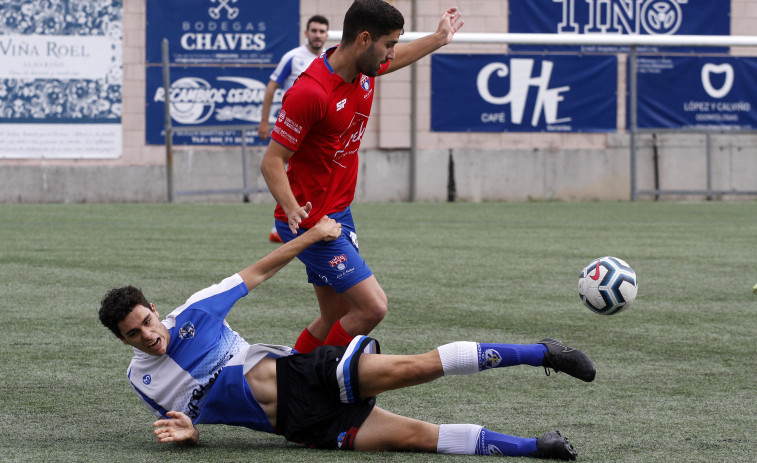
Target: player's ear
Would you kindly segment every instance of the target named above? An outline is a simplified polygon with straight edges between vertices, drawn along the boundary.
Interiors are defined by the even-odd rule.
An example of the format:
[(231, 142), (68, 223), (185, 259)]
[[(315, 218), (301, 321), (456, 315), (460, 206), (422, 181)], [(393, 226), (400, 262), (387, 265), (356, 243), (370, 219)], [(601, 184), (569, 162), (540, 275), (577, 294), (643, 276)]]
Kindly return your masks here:
[(150, 307), (153, 312), (154, 312), (157, 317), (159, 317), (159, 314), (155, 308), (154, 304), (150, 303)]
[(357, 38), (358, 42), (361, 46), (367, 46), (371, 44), (372, 40), (370, 33), (368, 31), (364, 31), (359, 34)]

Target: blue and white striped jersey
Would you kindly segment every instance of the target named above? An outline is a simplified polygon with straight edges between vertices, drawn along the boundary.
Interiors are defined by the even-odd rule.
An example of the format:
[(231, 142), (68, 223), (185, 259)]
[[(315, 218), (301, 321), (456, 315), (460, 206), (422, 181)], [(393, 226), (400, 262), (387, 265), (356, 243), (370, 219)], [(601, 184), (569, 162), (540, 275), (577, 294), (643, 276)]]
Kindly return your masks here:
[(306, 70), (317, 56), (312, 53), (308, 48), (306, 44), (300, 46), (285, 53), (278, 65), (270, 77), (270, 80), (276, 81), (280, 86), (284, 92), (289, 89), (300, 74)]
[(170, 339), (165, 355), (154, 356), (135, 349), (127, 374), (132, 386), (156, 417), (165, 417), (167, 411), (176, 410), (187, 414), (195, 424), (206, 423), (219, 423), (242, 426), (266, 432), (275, 432), (265, 414), (253, 396), (244, 375), (265, 356), (276, 358), (293, 354), (290, 347), (261, 344), (249, 345), (224, 319), (236, 301), (249, 293), (240, 275), (236, 274), (219, 283), (194, 294), (180, 307), (171, 312), (162, 323), (169, 329)]

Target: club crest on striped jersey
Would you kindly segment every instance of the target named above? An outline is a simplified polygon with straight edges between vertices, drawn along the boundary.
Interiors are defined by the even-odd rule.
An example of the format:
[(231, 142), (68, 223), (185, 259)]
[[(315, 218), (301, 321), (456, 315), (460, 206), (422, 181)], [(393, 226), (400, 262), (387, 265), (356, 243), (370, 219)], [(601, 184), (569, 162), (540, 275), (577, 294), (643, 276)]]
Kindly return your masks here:
[(195, 328), (194, 324), (190, 321), (188, 321), (181, 326), (179, 330), (179, 336), (183, 339), (192, 339), (195, 335)]

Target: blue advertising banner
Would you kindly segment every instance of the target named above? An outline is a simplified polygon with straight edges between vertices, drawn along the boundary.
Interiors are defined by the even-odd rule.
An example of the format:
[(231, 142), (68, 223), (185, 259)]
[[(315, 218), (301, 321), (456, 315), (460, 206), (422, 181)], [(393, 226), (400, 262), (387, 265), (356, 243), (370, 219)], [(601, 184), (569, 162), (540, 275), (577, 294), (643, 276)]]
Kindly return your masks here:
[(493, 54), (471, 55), (449, 54), (433, 54), (431, 65), (431, 127), (432, 131), (457, 132), (500, 132), (504, 131), (531, 132), (545, 131), (552, 132), (611, 132), (617, 129), (617, 58), (613, 56), (589, 55), (577, 56), (507, 55)]
[[(197, 131), (174, 133), (173, 143), (177, 145), (195, 144), (208, 145), (241, 145), (241, 131), (207, 130), (204, 126), (224, 126), (258, 124), (266, 86), (270, 75), (270, 69), (224, 67), (196, 67), (192, 68), (171, 68), (170, 92), (172, 127), (196, 127)], [(146, 73), (146, 143), (161, 145), (165, 143), (164, 119), (165, 95), (163, 86), (162, 67), (149, 67)], [(271, 112), (271, 123), (275, 122), (275, 118), (280, 108), (283, 93), (279, 90), (274, 96)], [(265, 144), (258, 138), (256, 129), (246, 131), (246, 145)]]
[(122, 0), (59, 0), (54, 2), (24, 1), (0, 1), (0, 158), (69, 159), (118, 158), (122, 153), (122, 127), (121, 123), (123, 70), (122, 59)]
[(240, 0), (147, 0), (146, 51), (147, 63), (158, 64), (162, 62), (162, 40), (168, 38), (170, 62), (176, 64), (277, 64), (283, 54), (299, 45), (300, 34), (299, 17), (300, 11), (299, 0), (256, 1)]
[[(509, 33), (584, 34), (593, 33), (606, 34), (677, 35), (730, 35), (731, 0), (509, 0)], [(531, 50), (576, 51), (600, 53), (628, 52), (628, 47), (608, 46), (584, 46), (520, 45), (512, 46), (512, 50)], [(706, 52), (727, 53), (727, 47), (638, 47), (639, 52), (656, 52), (660, 49), (681, 52)]]
[(639, 59), (637, 81), (638, 94), (637, 121), (639, 128), (667, 128), (728, 129), (757, 130), (757, 88), (754, 84), (757, 74), (757, 58), (735, 57), (671, 57), (657, 58), (645, 57)]

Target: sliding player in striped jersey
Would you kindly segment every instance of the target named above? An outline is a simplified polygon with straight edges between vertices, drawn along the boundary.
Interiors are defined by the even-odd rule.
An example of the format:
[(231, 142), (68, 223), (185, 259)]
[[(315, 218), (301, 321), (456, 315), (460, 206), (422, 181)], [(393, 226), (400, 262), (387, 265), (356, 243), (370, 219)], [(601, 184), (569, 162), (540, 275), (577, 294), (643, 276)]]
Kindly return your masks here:
[(321, 346), (309, 354), (298, 354), (289, 347), (269, 344), (250, 344), (224, 320), (234, 304), (292, 260), (300, 252), (317, 241), (332, 240), (341, 234), (341, 225), (326, 216), (306, 232), (270, 253), (258, 262), (212, 286), (197, 292), (160, 322), (157, 311), (140, 290), (132, 286), (113, 289), (102, 299), (99, 318), (123, 343), (133, 347), (134, 354), (127, 373), (131, 385), (157, 419), (153, 424), (159, 442), (198, 443), (200, 424), (228, 424), (282, 435), (288, 440), (318, 448), (368, 451), (407, 450), (457, 454), (510, 456), (575, 459), (577, 451), (558, 431), (551, 431), (538, 438), (507, 435), (472, 424), (448, 424), (438, 425), (397, 415), (375, 406), (376, 396), (382, 392), (422, 384), (444, 376), (474, 374), (484, 370), (520, 365), (551, 368), (589, 382), (595, 378), (595, 367), (586, 354), (548, 338), (532, 344), (453, 342), (419, 355), (382, 355), (377, 341), (361, 334), (345, 346)]

